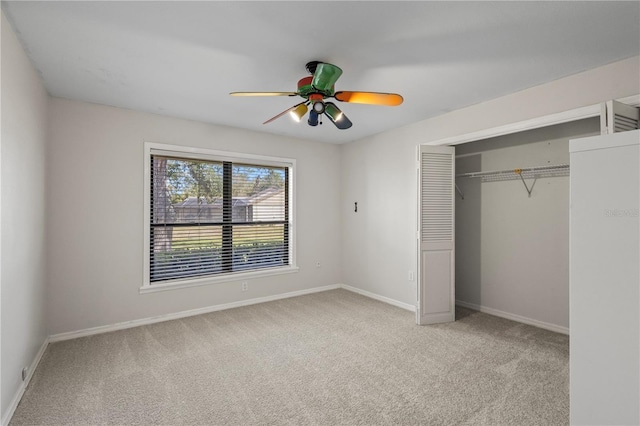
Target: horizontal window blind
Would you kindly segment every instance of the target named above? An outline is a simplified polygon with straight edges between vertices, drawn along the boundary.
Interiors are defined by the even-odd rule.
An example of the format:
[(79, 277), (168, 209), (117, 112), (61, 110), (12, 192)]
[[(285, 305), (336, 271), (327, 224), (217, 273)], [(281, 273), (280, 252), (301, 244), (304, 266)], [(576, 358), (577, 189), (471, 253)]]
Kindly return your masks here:
[(289, 265), (289, 167), (278, 167), (255, 164), (242, 164), (226, 161), (214, 161), (151, 155), (150, 244), (150, 283), (284, 266)]

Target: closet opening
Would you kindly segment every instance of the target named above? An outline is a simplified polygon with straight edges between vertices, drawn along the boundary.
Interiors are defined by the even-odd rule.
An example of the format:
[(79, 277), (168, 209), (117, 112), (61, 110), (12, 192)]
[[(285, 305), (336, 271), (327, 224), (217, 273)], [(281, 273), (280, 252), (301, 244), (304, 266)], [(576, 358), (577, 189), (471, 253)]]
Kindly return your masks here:
[(457, 305), (485, 312), (567, 334), (569, 330), (569, 139), (600, 135), (599, 116), (456, 145), (455, 256), (455, 292)]

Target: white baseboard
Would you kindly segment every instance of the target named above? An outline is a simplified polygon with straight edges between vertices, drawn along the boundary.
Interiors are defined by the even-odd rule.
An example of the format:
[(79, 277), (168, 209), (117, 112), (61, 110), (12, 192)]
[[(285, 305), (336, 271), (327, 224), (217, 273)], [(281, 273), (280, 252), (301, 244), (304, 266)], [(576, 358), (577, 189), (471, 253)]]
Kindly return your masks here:
[(344, 284), (335, 284), (326, 286), (290, 292), (271, 296), (256, 298), (190, 310), (174, 313), (113, 324), (51, 335), (48, 339), (49, 342), (55, 342), (67, 340), (115, 331), (172, 320), (228, 309), (272, 301), (336, 289), (340, 288), (360, 294), (364, 296), (384, 302), (410, 311), (415, 312), (415, 306)]
[(21, 383), (3, 417), (2, 416), (1, 426), (7, 426), (9, 423), (32, 377), (49, 343), (49, 338), (45, 338), (45, 339), (28, 369), (27, 375), (24, 381)]
[(218, 311), (256, 304), (288, 298), (341, 288), (339, 284), (325, 286), (268, 296), (250, 299), (178, 312), (113, 324), (74, 331), (61, 333), (49, 336), (49, 342), (55, 342), (62, 341), (120, 330), (162, 322), (177, 319)]
[(537, 320), (491, 308), (459, 300), (456, 300), (456, 305), (485, 313), (499, 317), (522, 323), (538, 327), (544, 329), (567, 335), (569, 335), (569, 328)]
[(373, 299), (384, 302), (389, 304), (412, 312), (416, 312), (416, 306), (414, 305), (399, 301), (364, 290), (344, 284), (340, 284), (339, 286), (344, 289)]

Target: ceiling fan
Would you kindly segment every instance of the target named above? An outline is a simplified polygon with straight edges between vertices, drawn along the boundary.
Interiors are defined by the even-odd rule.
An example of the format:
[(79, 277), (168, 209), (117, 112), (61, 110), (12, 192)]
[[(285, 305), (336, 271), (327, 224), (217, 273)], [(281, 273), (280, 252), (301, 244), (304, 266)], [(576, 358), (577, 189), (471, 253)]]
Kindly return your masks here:
[(267, 124), (288, 113), (297, 121), (301, 120), (304, 115), (309, 111), (308, 125), (313, 126), (322, 124), (321, 120), (323, 113), (339, 129), (343, 130), (351, 127), (352, 123), (340, 109), (332, 102), (325, 100), (332, 98), (342, 102), (389, 106), (398, 106), (404, 101), (401, 95), (392, 93), (349, 91), (335, 91), (334, 84), (342, 74), (342, 70), (338, 66), (320, 61), (312, 61), (306, 64), (306, 69), (312, 75), (300, 79), (298, 83), (298, 90), (294, 92), (231, 92), (230, 96), (302, 96), (303, 101), (267, 120), (262, 124)]

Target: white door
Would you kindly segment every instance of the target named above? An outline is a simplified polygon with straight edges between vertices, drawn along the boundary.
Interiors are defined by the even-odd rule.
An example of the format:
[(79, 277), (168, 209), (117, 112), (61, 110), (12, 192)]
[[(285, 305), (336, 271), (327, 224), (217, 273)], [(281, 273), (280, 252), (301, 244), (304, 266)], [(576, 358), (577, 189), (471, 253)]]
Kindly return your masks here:
[(455, 240), (454, 228), (455, 220), (455, 148), (450, 146), (424, 146), (419, 148), (418, 244), (419, 249), (418, 270), (418, 301), (416, 320), (419, 325), (450, 322), (455, 320), (454, 244)]

